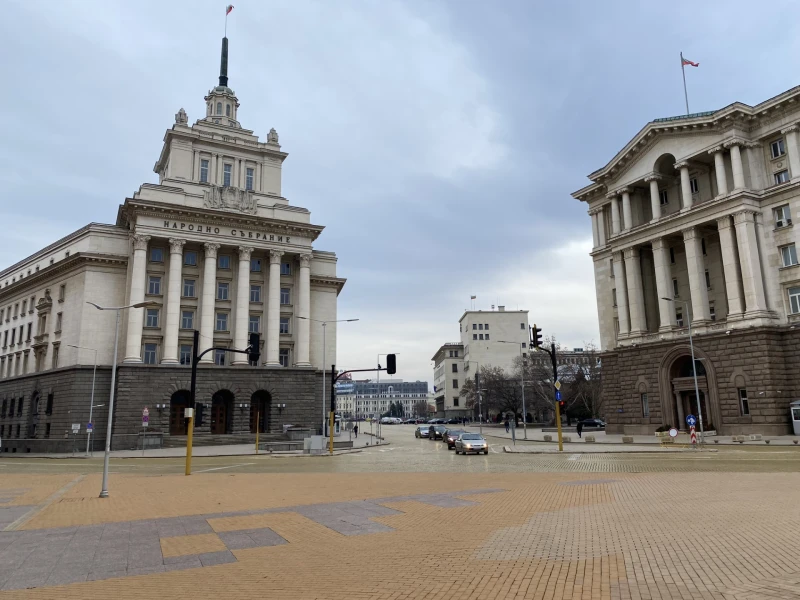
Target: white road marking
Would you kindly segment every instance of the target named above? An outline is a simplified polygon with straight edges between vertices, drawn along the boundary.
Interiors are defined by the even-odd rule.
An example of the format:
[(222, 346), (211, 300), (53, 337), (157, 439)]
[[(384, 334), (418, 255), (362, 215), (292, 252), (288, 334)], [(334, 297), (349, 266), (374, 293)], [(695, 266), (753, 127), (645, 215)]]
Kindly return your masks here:
[(227, 469), (250, 465), (254, 464), (256, 463), (242, 463), (238, 464), (226, 466), (206, 469), (192, 471), (196, 473), (206, 472)]
[(572, 454), (568, 459), (568, 460), (573, 461), (578, 460), (580, 459), (582, 455), (580, 454)]

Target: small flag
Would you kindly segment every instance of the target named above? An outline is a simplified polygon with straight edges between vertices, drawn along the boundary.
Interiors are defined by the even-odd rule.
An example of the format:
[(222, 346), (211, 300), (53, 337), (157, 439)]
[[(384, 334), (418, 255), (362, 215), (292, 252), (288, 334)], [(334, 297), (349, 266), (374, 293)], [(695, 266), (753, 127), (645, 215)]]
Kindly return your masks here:
[(226, 7), (226, 17), (234, 8), (234, 6), (231, 4)]
[(472, 300), (476, 299), (476, 296), (472, 295), (473, 296), (470, 296), (471, 301)]
[(682, 57), (682, 66), (690, 65), (691, 66), (695, 67), (699, 67), (699, 63), (695, 62), (692, 61)]

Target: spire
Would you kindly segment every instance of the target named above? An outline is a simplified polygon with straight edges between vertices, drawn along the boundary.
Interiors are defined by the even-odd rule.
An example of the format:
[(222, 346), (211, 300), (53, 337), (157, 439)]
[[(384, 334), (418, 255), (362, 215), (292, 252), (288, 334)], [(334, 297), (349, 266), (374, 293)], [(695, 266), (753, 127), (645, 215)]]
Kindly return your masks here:
[(223, 87), (227, 87), (228, 85), (227, 69), (228, 65), (228, 38), (224, 37), (222, 40), (221, 57), (220, 71), (219, 80), (219, 85)]

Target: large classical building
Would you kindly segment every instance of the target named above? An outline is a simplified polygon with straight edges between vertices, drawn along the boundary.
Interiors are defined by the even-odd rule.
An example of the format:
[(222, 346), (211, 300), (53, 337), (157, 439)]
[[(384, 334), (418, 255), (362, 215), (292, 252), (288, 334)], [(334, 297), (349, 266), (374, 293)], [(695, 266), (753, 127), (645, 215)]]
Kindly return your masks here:
[[(121, 307), (147, 302), (147, 307), (121, 310), (114, 436), (115, 447), (135, 447), (141, 429), (143, 408), (149, 407), (149, 430), (169, 437), (185, 434), (184, 408), (188, 407), (193, 331), (199, 330), (199, 350), (218, 348), (203, 357), (197, 380), (197, 435), (279, 431), (285, 423), (315, 427), (320, 413), (320, 369), (336, 362), (336, 324), (328, 324), (324, 351), (322, 322), (337, 319), (337, 297), (346, 280), (336, 277), (336, 255), (313, 247), (324, 227), (312, 223), (309, 210), (291, 205), (281, 193), (282, 166), (287, 157), (273, 128), (264, 142), (239, 123), (239, 100), (227, 83), (227, 42), (224, 38), (219, 83), (204, 98), (204, 116), (191, 125), (184, 109), (178, 110), (154, 167), (159, 183), (146, 183), (120, 206), (114, 226), (92, 223), (0, 272), (0, 431), (4, 451), (43, 451), (69, 448), (62, 440), (73, 423), (81, 425), (81, 438), (88, 420), (91, 388), (97, 405), (92, 418), (98, 425), (106, 419), (114, 350), (116, 312), (93, 307)], [(261, 362), (249, 367), (246, 355), (225, 352), (224, 348), (245, 349), (251, 332), (261, 333)], [(99, 447), (106, 427), (95, 428)], [(96, 381), (92, 383), (94, 362), (98, 365)]]
[[(347, 418), (376, 418), (388, 412), (391, 404), (398, 403), (402, 406), (404, 416), (408, 417), (417, 416), (427, 416), (427, 409), (430, 399), (427, 382), (421, 381), (407, 382), (400, 379), (388, 379), (379, 381), (361, 380), (341, 381), (336, 384), (336, 408), (338, 413)], [(416, 414), (421, 401), (424, 405), (424, 410), (421, 415)]]
[[(800, 211), (800, 90), (799, 86), (753, 107), (738, 102), (716, 111), (659, 119), (648, 123), (609, 163), (589, 176), (593, 183), (572, 195), (588, 205), (594, 241), (593, 257), (601, 338), (604, 404), (609, 432), (648, 433), (663, 424), (685, 426), (686, 415), (702, 411), (706, 428), (727, 434), (751, 433), (788, 434), (789, 403), (800, 396), (800, 275), (796, 246), (800, 236), (792, 223)], [(701, 398), (696, 399), (688, 330), (691, 322)]]

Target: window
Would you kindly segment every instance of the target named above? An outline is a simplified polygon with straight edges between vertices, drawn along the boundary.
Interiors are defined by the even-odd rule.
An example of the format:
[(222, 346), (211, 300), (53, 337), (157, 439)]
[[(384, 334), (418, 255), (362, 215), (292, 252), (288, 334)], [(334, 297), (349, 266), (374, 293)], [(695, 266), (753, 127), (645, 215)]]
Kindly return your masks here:
[(154, 247), (150, 249), (150, 262), (159, 263), (163, 263), (163, 248)]
[(526, 347), (526, 343), (524, 342), (523, 341), (521, 345), (522, 349), (525, 349)]
[(181, 324), (181, 329), (193, 329), (194, 327), (193, 323), (194, 315), (194, 311), (182, 311)]
[(800, 287), (794, 287), (788, 289), (788, 293), (790, 302), (790, 312), (793, 314), (800, 314)]
[(150, 276), (148, 283), (148, 294), (157, 295), (161, 294), (161, 276)]
[(458, 365), (454, 363), (454, 364), (451, 365), (452, 371), (454, 373), (458, 373)]
[(483, 324), (479, 324), (478, 327), (479, 330), (483, 330)]
[(217, 300), (229, 300), (229, 283), (225, 282), (218, 282)]
[(716, 316), (715, 307), (713, 303), (709, 303), (709, 310), (710, 318), (712, 321), (716, 321)]
[(649, 402), (647, 393), (641, 393), (641, 399), (642, 413), (643, 417), (648, 417), (650, 413), (649, 406)]
[(16, 339), (16, 330), (15, 328), (11, 330), (12, 337), (11, 335), (11, 345), (12, 347), (15, 343)]
[(35, 306), (35, 296), (32, 296), (30, 300), (30, 313), (33, 313)]
[[(63, 313), (59, 312), (56, 316), (56, 322), (55, 331), (57, 332), (61, 331), (62, 327), (63, 319)], [(20, 339), (22, 336), (22, 334), (20, 334)]]
[(21, 311), (23, 315), (24, 315), (27, 310), (27, 300), (26, 300), (22, 302), (22, 307)]
[(32, 323), (28, 323), (27, 328), (27, 332), (26, 341), (30, 341), (32, 336)]
[(490, 336), (487, 332), (485, 335), (485, 340), (489, 340), (490, 338)]
[(288, 276), (292, 274), (291, 264), (289, 263), (282, 263), (280, 269), (280, 273), (281, 275)]
[(616, 288), (614, 288), (611, 290), (612, 296), (612, 306), (615, 307), (617, 306), (617, 297)]
[(206, 159), (201, 159), (200, 164), (200, 182), (207, 183), (208, 181), (209, 161)]
[(779, 157), (785, 155), (785, 146), (784, 141), (782, 138), (772, 142), (770, 145), (771, 157), (774, 159)]
[(794, 243), (787, 245), (779, 248), (781, 254), (782, 260), (782, 266), (785, 267), (797, 265), (798, 261), (796, 247)]
[(683, 319), (682, 310), (676, 310), (676, 323), (678, 327), (683, 327), (684, 325)]
[(458, 383), (458, 379), (453, 379), (452, 381), (452, 385), (453, 389), (458, 389), (459, 387)]
[(158, 327), (159, 313), (159, 309), (146, 309), (146, 327)]
[(675, 264), (675, 252), (673, 247), (670, 247), (669, 251), (670, 257), (670, 262), (671, 264)]
[(54, 398), (54, 394), (53, 393), (49, 393), (47, 397), (46, 409), (45, 413), (47, 414), (45, 415), (52, 415), (53, 409)]
[(697, 178), (691, 178), (690, 181), (690, 185), (691, 193), (696, 195), (699, 191), (699, 187)]
[(280, 304), (285, 305), (291, 304), (290, 303), (290, 292), (289, 288), (281, 288), (280, 291)]
[(664, 206), (668, 204), (668, 191), (666, 190), (660, 190), (659, 193), (660, 205)]
[(231, 114), (230, 107), (231, 109), (230, 104), (226, 104), (226, 116), (230, 117), (230, 112)]
[(9, 332), (7, 329), (4, 334), (4, 337), (3, 348), (6, 348), (8, 344), (8, 336)]
[(521, 330), (525, 330), (525, 325), (524, 323), (520, 323), (520, 328)]
[(52, 368), (54, 369), (58, 367), (59, 359), (59, 347), (55, 346), (54, 345), (52, 356)]
[(216, 318), (216, 331), (220, 331), (224, 332), (228, 331), (228, 313), (217, 313)]
[(184, 266), (197, 266), (197, 253), (194, 251), (186, 251), (184, 254)]
[(221, 269), (230, 269), (230, 256), (228, 255), (220, 255), (218, 258), (218, 268)]
[(706, 285), (709, 290), (711, 289), (711, 285), (710, 274), (708, 269), (706, 269), (705, 272), (705, 279)]
[(192, 356), (192, 345), (187, 345), (183, 344), (185, 345), (180, 345), (179, 352), (179, 360), (181, 365), (187, 365), (191, 366)]
[(485, 324), (484, 327), (485, 330), (489, 330), (489, 324)]
[(62, 284), (59, 289), (59, 301), (63, 302), (65, 300), (66, 292), (66, 285)]
[(246, 179), (245, 186), (246, 190), (254, 190), (254, 168), (246, 168)]
[(282, 367), (289, 367), (289, 348), (279, 348), (279, 362)]
[(279, 327), (279, 333), (282, 334), (288, 334), (290, 333), (289, 328), (289, 318), (287, 317), (282, 317), (280, 318)]
[(193, 279), (184, 279), (183, 286), (183, 296), (191, 298), (195, 297), (195, 285), (196, 281)]
[(221, 102), (217, 102), (216, 109), (216, 113), (217, 115), (221, 115), (222, 113), (222, 104)]
[(256, 315), (249, 315), (248, 333), (260, 333), (260, 316)]
[(262, 263), (261, 259), (256, 258), (252, 258), (250, 262), (250, 268), (251, 272), (261, 272), (262, 268)]
[(476, 340), (478, 339), (477, 334), (473, 334), (473, 338), (471, 339)]
[(225, 366), (226, 351), (222, 349), (216, 349), (214, 355), (214, 363), (219, 366)]
[(679, 286), (677, 278), (673, 278), (672, 280), (673, 292), (673, 296), (675, 297), (679, 297)]
[(785, 227), (792, 224), (791, 215), (788, 203), (775, 209), (774, 210), (775, 220), (775, 224), (777, 228)]
[(479, 340), (483, 340), (484, 339), (484, 335), (483, 334), (479, 334)]
[(261, 302), (261, 292), (262, 288), (261, 285), (250, 285), (250, 302)]
[(45, 434), (44, 438), (48, 438), (50, 437), (51, 423), (47, 422), (49, 423), (46, 423)]
[(459, 405), (459, 398), (455, 397), (454, 399), (453, 397), (453, 405), (454, 407), (458, 407)]
[(223, 169), (223, 187), (231, 187), (232, 171), (232, 164), (224, 164)]
[(156, 364), (156, 355), (157, 345), (154, 343), (145, 343), (144, 346), (144, 351), (143, 360), (144, 364)]
[(774, 174), (775, 185), (777, 185), (785, 183), (789, 181), (789, 175), (788, 170), (783, 170)]
[(750, 415), (749, 407), (749, 403), (746, 389), (740, 388), (738, 391), (740, 410), (741, 415), (744, 416)]
[(701, 245), (702, 253), (703, 255), (707, 255), (705, 239), (703, 238), (701, 238)]
[(472, 325), (472, 329), (475, 330), (477, 330), (477, 324), (473, 323)]
[(459, 351), (457, 350), (455, 350), (453, 355), (454, 357), (458, 357), (459, 355)]

